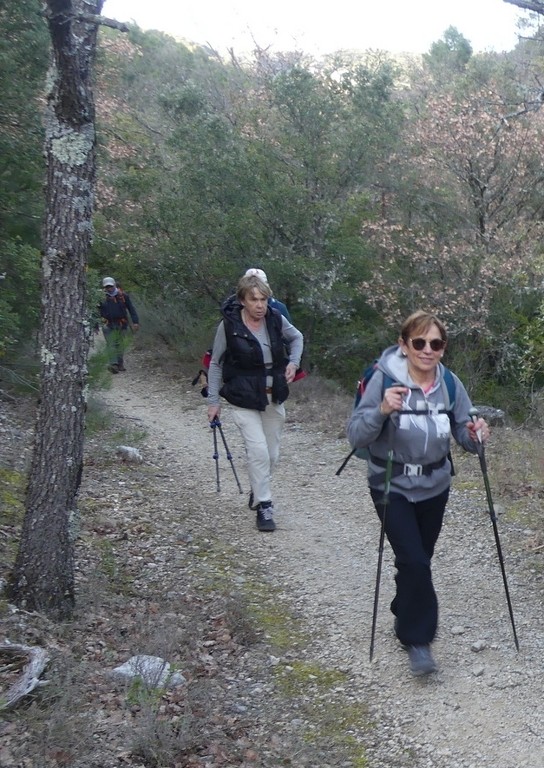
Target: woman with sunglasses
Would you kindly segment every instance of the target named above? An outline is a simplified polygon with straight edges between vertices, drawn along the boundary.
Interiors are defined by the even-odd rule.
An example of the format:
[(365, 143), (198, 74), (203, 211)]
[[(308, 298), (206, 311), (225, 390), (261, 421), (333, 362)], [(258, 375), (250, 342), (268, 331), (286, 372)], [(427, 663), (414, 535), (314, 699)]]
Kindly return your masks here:
[[(432, 580), (431, 561), (441, 528), (449, 493), (452, 471), (449, 453), (451, 436), (466, 450), (475, 453), (478, 439), (486, 440), (490, 433), (484, 419), (470, 420), (472, 404), (460, 379), (445, 369), (441, 361), (448, 342), (445, 325), (433, 314), (420, 310), (409, 316), (402, 325), (397, 345), (387, 348), (381, 356), (377, 368), (348, 424), (348, 438), (353, 448), (368, 448), (368, 481), (371, 495), (380, 519), (385, 515), (384, 529), (395, 555), (396, 593), (391, 605), (396, 636), (408, 652), (413, 675), (424, 675), (437, 670), (430, 648), (438, 627), (438, 603)], [(444, 376), (453, 378), (455, 396), (452, 403)], [(390, 482), (386, 485), (386, 474), (390, 457)], [(384, 389), (384, 378), (395, 383)]]

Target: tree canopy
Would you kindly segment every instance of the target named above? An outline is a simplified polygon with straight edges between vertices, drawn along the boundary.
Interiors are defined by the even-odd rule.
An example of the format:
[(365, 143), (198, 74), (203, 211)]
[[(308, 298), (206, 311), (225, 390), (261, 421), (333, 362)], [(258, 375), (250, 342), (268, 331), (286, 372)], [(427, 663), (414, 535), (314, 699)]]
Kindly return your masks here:
[[(542, 126), (539, 80), (543, 45), (536, 34), (509, 54), (474, 54), (470, 41), (451, 26), (423, 57), (397, 59), (384, 53), (339, 53), (319, 61), (301, 52), (275, 52), (256, 49), (252, 57), (221, 59), (215, 52), (132, 26), (128, 35), (103, 27), (99, 36), (97, 105), (99, 155), (95, 244), (90, 257), (91, 275), (112, 273), (146, 305), (163, 307), (148, 324), (174, 347), (194, 356), (196, 344), (207, 345), (217, 319), (217, 308), (249, 265), (265, 268), (277, 297), (286, 301), (307, 339), (306, 364), (346, 385), (356, 379), (362, 362), (373, 357), (384, 342), (395, 338), (399, 318), (420, 305), (439, 308), (451, 331), (450, 353), (475, 388), (504, 404), (517, 369), (526, 365), (526, 335), (539, 308), (543, 265), (541, 252), (542, 178), (539, 156)], [(13, 205), (7, 231), (14, 233), (1, 258), (30, 264), (37, 239), (28, 230), (21, 240)], [(33, 204), (39, 206), (39, 162), (16, 169), (17, 194), (33, 189)], [(39, 158), (39, 126), (29, 109), (26, 159)], [(23, 316), (9, 304), (3, 318), (16, 329)], [(25, 72), (25, 83), (39, 99), (39, 77)], [(37, 290), (24, 317), (36, 325)], [(26, 18), (38, 9), (29, 2), (17, 6)], [(24, 46), (24, 40), (11, 36), (9, 46)], [(26, 168), (33, 184), (22, 184)]]

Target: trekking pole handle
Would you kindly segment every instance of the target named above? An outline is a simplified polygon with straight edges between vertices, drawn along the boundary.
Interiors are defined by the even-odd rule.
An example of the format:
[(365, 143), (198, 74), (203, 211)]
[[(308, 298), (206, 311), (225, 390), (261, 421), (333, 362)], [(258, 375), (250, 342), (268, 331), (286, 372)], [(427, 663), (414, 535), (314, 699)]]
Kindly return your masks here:
[[(479, 418), (479, 414), (477, 408), (473, 407), (469, 410), (469, 414), (473, 423), (475, 424)], [(483, 440), (482, 430), (481, 428), (475, 431), (477, 436), (480, 448), (483, 448), (484, 441)]]
[[(477, 420), (479, 415), (478, 410), (474, 407), (473, 407), (469, 410), (469, 414), (474, 424)], [(480, 429), (476, 431), (476, 432), (479, 442), (481, 443), (483, 442), (481, 429)]]
[[(395, 381), (389, 386), (385, 390), (383, 394), (382, 401), (380, 404), (380, 411), (385, 417), (390, 416), (396, 412), (400, 412), (402, 410), (403, 396), (409, 391), (408, 387), (400, 382)], [(395, 397), (400, 396), (400, 407), (394, 406), (392, 407), (387, 401), (387, 393), (393, 389), (397, 390), (394, 392)], [(388, 409), (392, 409), (387, 411), (382, 408), (384, 403), (387, 403)], [(401, 393), (397, 391), (402, 388), (403, 392)]]

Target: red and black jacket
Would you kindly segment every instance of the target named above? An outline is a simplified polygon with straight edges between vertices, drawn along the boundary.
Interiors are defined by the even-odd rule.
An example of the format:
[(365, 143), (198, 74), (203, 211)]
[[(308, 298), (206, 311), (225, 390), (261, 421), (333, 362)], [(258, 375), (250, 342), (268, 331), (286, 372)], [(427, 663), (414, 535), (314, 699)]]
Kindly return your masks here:
[(103, 320), (104, 324), (111, 328), (116, 328), (120, 329), (128, 327), (128, 320), (129, 314), (133, 324), (138, 324), (139, 322), (137, 313), (129, 295), (118, 288), (115, 296), (106, 295), (105, 299), (99, 305), (100, 314)]

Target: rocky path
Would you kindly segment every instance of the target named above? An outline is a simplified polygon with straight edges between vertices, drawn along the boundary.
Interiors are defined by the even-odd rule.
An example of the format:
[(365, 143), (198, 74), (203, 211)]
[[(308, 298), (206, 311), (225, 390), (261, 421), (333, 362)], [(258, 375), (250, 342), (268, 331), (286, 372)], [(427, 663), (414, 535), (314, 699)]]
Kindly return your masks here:
[[(379, 529), (366, 489), (362, 462), (353, 460), (339, 478), (333, 474), (347, 452), (346, 442), (316, 431), (290, 416), (285, 429), (281, 461), (275, 483), (277, 531), (272, 534), (258, 533), (247, 507), (247, 482), (242, 445), (225, 409), (222, 415), (223, 427), (244, 492), (240, 496), (229, 463), (220, 444), (220, 492), (216, 488), (211, 432), (206, 421), (204, 401), (188, 382), (137, 370), (137, 356), (132, 354), (130, 372), (114, 377), (112, 389), (102, 395), (110, 410), (146, 430), (145, 445), (161, 451), (164, 458), (164, 484), (173, 483), (188, 529), (193, 523), (239, 553), (240, 561), (256, 562), (264, 580), (287, 599), (304, 621), (311, 639), (311, 653), (318, 662), (347, 673), (346, 697), (365, 705), (369, 716), (364, 738), (369, 768), (541, 768), (544, 764), (544, 645), (542, 572), (525, 555), (525, 543), (531, 532), (501, 516), (499, 525), (520, 644), (519, 655), (515, 649), (495, 547), (476, 457), (461, 458), (444, 527), (434, 560), (434, 577), (441, 608), (440, 632), (433, 648), (440, 672), (423, 679), (411, 677), (405, 653), (394, 639), (389, 604), (392, 595), (393, 569), (388, 547), (384, 558), (374, 662), (368, 660)], [(487, 452), (492, 462), (493, 442)]]

